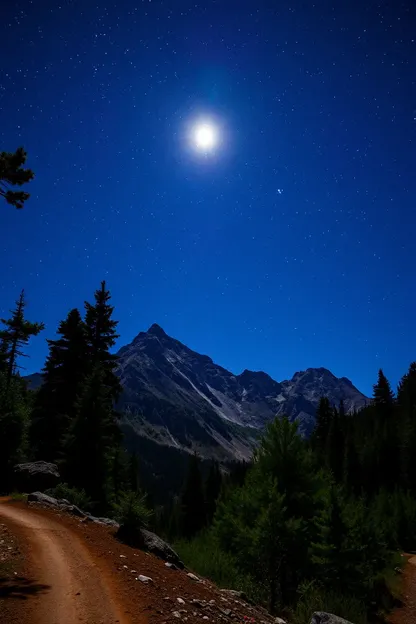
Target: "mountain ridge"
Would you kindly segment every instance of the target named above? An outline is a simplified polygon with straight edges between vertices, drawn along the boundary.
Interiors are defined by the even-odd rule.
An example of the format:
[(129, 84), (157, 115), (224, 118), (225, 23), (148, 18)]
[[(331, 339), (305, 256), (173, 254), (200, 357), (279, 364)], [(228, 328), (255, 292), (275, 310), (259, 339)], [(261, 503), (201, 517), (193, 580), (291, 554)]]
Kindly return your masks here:
[[(267, 372), (245, 369), (237, 375), (217, 364), (207, 355), (200, 354), (166, 333), (160, 325), (154, 324), (147, 331), (141, 332), (129, 343), (118, 350), (118, 372), (123, 390), (117, 406), (120, 415), (119, 426), (123, 433), (125, 447), (130, 452), (135, 452), (140, 459), (140, 469), (143, 481), (161, 500), (166, 498), (167, 493), (179, 491), (185, 475), (189, 454), (196, 452), (206, 464), (214, 459), (225, 465), (236, 461), (249, 460), (265, 427), (277, 416), (287, 415), (290, 420), (298, 420), (300, 433), (307, 436), (313, 429), (317, 405), (321, 396), (327, 396), (332, 403), (338, 405), (342, 399), (347, 412), (363, 407), (369, 400), (345, 377), (338, 378), (325, 367), (313, 368), (295, 372), (291, 379), (276, 381)], [(32, 388), (38, 387), (42, 380), (41, 374), (36, 373), (27, 377)]]
[[(274, 417), (286, 413), (291, 420), (297, 420), (302, 433), (307, 436), (313, 428), (316, 409), (320, 396), (328, 396), (331, 402), (337, 404), (343, 399), (347, 413), (363, 406), (369, 401), (347, 378), (338, 378), (326, 368), (310, 368), (295, 373), (291, 379), (276, 382), (267, 372), (245, 369), (239, 374), (235, 374), (214, 362), (209, 356), (200, 354), (169, 335), (157, 324), (153, 324), (147, 332), (140, 332), (130, 343), (119, 350), (119, 365), (118, 370), (123, 388), (120, 406), (128, 415), (127, 420), (138, 435), (142, 435), (141, 428), (144, 421), (154, 427), (156, 436), (161, 444), (173, 445), (188, 451), (197, 451), (208, 456), (219, 454), (218, 444), (226, 455), (248, 458), (258, 435)], [(201, 437), (205, 440), (201, 451)], [(207, 437), (212, 439), (207, 448)]]

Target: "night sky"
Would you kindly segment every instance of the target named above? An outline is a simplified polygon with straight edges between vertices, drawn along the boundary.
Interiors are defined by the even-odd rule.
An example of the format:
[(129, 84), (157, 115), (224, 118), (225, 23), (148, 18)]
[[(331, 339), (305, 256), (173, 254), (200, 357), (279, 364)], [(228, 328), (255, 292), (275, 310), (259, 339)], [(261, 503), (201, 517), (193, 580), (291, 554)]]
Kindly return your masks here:
[[(105, 278), (112, 293), (120, 334), (119, 347), (156, 321), (173, 336), (237, 373), (245, 369), (264, 370), (280, 381), (307, 367), (325, 366), (338, 376), (347, 376), (367, 394), (381, 366), (394, 386), (416, 355), (415, 308), (416, 172), (416, 6), (398, 1), (201, 0), (39, 1), (4, 2), (0, 27), (0, 150), (13, 151), (22, 144), (37, 178), (26, 188), (32, 195), (22, 211), (0, 203), (1, 316), (6, 315), (23, 287), (28, 298), (27, 318), (45, 322), (46, 330), (30, 344), (27, 372), (40, 370), (47, 352), (45, 338), (52, 338), (58, 323), (72, 307), (81, 307)], [(214, 122), (220, 141), (210, 152), (197, 151), (188, 134), (198, 120)]]

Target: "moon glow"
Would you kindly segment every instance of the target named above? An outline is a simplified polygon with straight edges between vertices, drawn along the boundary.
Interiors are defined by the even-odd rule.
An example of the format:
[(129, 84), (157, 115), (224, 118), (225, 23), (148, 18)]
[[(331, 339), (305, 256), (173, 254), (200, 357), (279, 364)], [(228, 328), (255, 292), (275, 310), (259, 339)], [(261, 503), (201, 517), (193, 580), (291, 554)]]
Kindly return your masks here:
[(193, 133), (193, 141), (196, 148), (200, 151), (206, 152), (213, 150), (216, 146), (218, 142), (218, 133), (217, 128), (213, 125), (209, 123), (200, 123), (195, 126)]

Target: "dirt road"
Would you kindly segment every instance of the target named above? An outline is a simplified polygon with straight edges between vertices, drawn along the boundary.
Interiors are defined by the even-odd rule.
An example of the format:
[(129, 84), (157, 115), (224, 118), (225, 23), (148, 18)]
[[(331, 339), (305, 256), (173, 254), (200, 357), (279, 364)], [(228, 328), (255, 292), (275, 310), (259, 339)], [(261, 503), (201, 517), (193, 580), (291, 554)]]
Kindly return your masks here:
[(25, 576), (17, 575), (11, 578), (0, 578), (0, 623), (39, 624), (75, 624), (80, 622), (91, 624), (130, 624), (131, 620), (117, 601), (117, 594), (104, 561), (94, 556), (85, 543), (68, 527), (51, 517), (39, 514), (29, 508), (24, 508), (4, 501), (0, 501), (0, 521), (10, 527), (23, 544), (26, 555)]
[(408, 555), (408, 560), (403, 570), (402, 587), (402, 605), (394, 610), (387, 619), (388, 624), (416, 624), (416, 556)]

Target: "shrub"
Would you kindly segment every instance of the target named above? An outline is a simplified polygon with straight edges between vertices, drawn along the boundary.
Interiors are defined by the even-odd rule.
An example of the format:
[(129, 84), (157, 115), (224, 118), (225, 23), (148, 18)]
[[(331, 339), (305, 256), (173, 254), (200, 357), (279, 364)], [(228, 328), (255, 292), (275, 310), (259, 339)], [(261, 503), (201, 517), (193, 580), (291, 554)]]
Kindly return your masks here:
[(131, 491), (122, 494), (119, 502), (114, 507), (116, 520), (120, 523), (120, 528), (117, 535), (124, 541), (131, 545), (142, 546), (141, 529), (147, 527), (149, 523), (153, 512), (147, 506), (145, 495)]
[(68, 500), (71, 504), (76, 506), (85, 511), (90, 511), (92, 507), (92, 502), (90, 498), (86, 493), (84, 489), (80, 490), (74, 487), (70, 487), (67, 483), (60, 483), (56, 487), (49, 490), (48, 489), (46, 493), (56, 498), (64, 499)]

